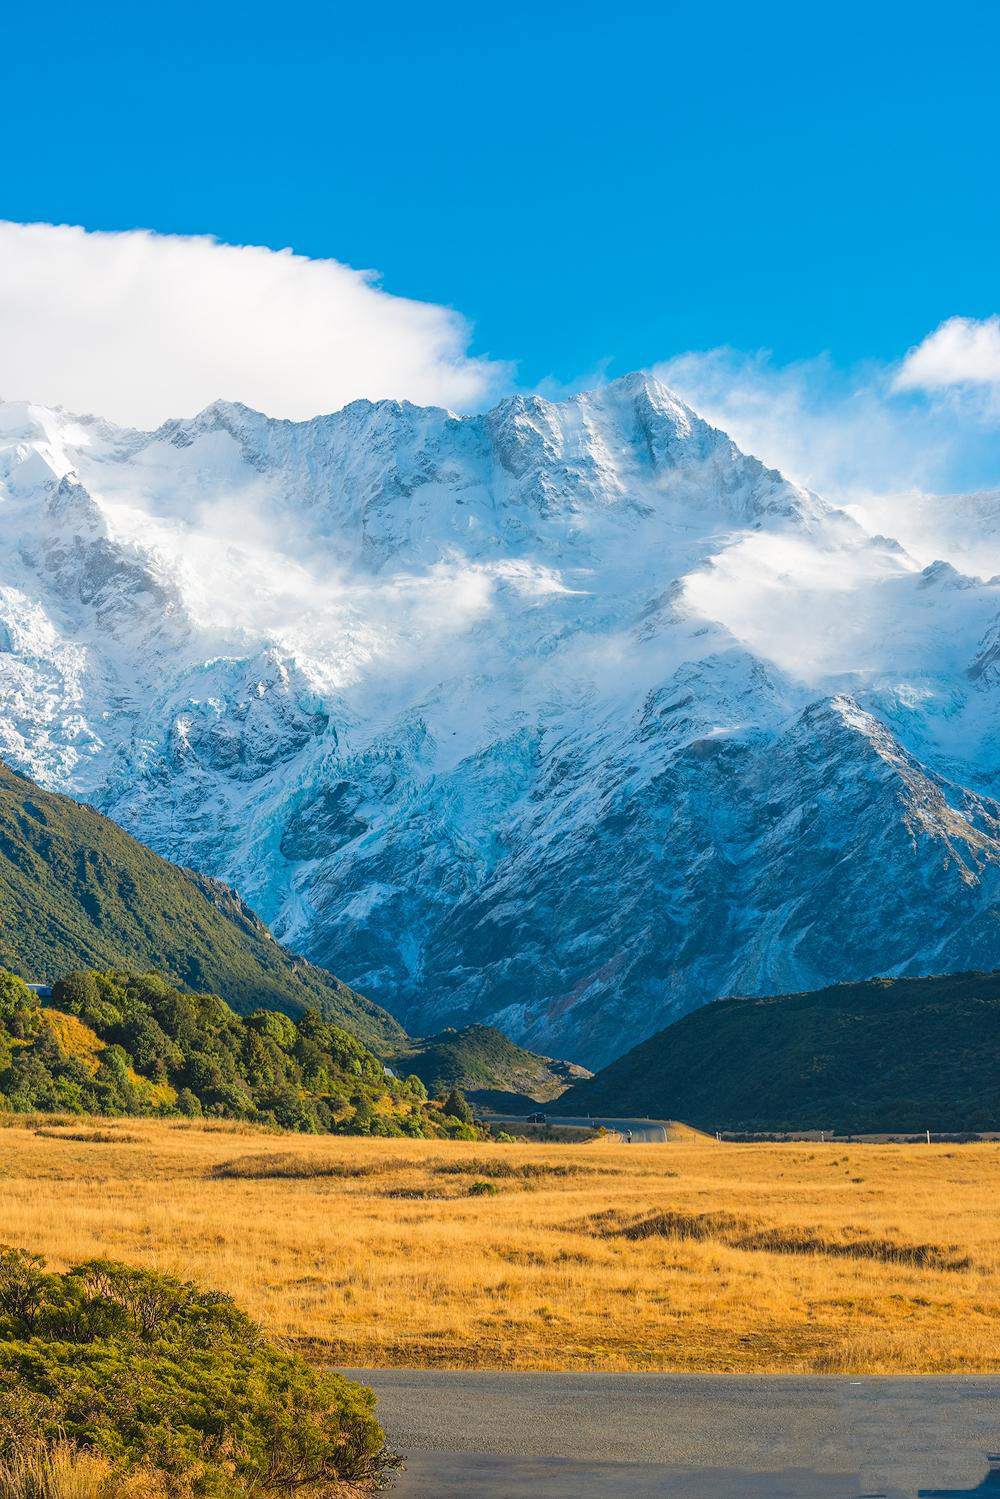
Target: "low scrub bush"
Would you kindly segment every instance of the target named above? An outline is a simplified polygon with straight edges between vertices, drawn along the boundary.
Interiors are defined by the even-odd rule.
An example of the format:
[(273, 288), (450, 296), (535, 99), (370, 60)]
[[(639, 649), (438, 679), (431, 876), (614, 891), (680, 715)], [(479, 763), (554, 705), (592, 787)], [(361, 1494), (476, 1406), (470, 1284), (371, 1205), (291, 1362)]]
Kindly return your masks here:
[(436, 1172), (448, 1175), (468, 1175), (491, 1179), (537, 1179), (547, 1177), (563, 1177), (595, 1174), (594, 1168), (571, 1163), (528, 1162), (516, 1164), (504, 1159), (485, 1159), (473, 1157), (461, 1159), (437, 1162), (433, 1167)]
[(146, 1137), (136, 1134), (123, 1131), (103, 1130), (73, 1130), (50, 1128), (37, 1128), (33, 1131), (36, 1136), (74, 1142), (100, 1144), (136, 1144), (145, 1142)]
[(616, 1213), (598, 1214), (590, 1221), (602, 1236), (639, 1240), (658, 1237), (718, 1242), (734, 1249), (781, 1254), (817, 1255), (945, 1270), (965, 1271), (972, 1268), (972, 1260), (955, 1246), (908, 1242), (874, 1235), (847, 1225), (837, 1237), (806, 1227), (776, 1226), (726, 1213), (702, 1214), (668, 1210), (626, 1222)]
[(128, 1493), (211, 1499), (260, 1499), (288, 1495), (333, 1496), (343, 1484), (375, 1486), (391, 1467), (370, 1391), (333, 1374), (314, 1371), (300, 1359), (275, 1349), (229, 1297), (156, 1273), (105, 1260), (90, 1260), (62, 1274), (50, 1273), (41, 1259), (18, 1248), (0, 1250), (0, 1499), (116, 1499)]
[(300, 1180), (331, 1178), (340, 1179), (355, 1179), (407, 1168), (411, 1163), (404, 1160), (385, 1159), (371, 1162), (350, 1162), (302, 1157), (292, 1153), (262, 1153), (238, 1158), (216, 1164), (209, 1173), (214, 1179), (237, 1179), (256, 1180), (277, 1179)]

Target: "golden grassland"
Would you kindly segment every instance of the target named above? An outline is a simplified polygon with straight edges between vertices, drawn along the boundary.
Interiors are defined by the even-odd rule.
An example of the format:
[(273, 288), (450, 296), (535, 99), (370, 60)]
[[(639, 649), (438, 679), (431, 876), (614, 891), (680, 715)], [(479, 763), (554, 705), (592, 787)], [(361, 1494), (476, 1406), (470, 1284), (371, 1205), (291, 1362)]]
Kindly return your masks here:
[(232, 1126), (146, 1120), (48, 1122), (7, 1116), (0, 1134), (0, 1239), (45, 1254), (57, 1269), (99, 1254), (144, 1264), (229, 1291), (275, 1336), (318, 1359), (341, 1366), (434, 1365), (455, 1367), (860, 1372), (996, 1371), (1000, 1366), (1000, 1145), (721, 1144), (681, 1129), (667, 1145), (526, 1145), (281, 1135)]

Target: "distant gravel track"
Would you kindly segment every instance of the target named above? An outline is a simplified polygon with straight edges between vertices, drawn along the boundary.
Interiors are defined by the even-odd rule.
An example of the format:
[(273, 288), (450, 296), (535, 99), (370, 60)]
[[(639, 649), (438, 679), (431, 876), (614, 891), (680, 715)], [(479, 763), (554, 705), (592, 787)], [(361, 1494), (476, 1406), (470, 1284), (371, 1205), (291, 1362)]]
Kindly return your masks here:
[(617, 1132), (623, 1140), (631, 1129), (634, 1144), (659, 1144), (668, 1142), (672, 1121), (654, 1121), (646, 1119), (635, 1119), (613, 1118), (606, 1116), (596, 1116), (592, 1119), (570, 1117), (558, 1119), (553, 1115), (553, 1121), (561, 1124), (588, 1127), (598, 1127), (603, 1124), (607, 1129)]
[[(605, 1115), (583, 1116), (562, 1116), (540, 1108), (539, 1112), (546, 1113), (547, 1120), (552, 1126), (593, 1130), (602, 1126), (624, 1139), (631, 1129), (634, 1144), (660, 1144), (692, 1138), (712, 1138), (675, 1120), (653, 1120), (646, 1118), (622, 1118)], [(515, 1128), (526, 1124), (526, 1115), (499, 1115), (485, 1110), (485, 1117), (499, 1125)]]

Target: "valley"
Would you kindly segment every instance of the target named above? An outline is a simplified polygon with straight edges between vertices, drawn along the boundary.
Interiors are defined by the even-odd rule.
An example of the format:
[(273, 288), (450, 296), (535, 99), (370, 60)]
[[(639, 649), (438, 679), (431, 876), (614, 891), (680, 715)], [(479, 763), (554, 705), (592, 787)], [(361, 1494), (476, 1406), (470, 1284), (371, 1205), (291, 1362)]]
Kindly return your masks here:
[(1000, 6), (483, 6), (175, 5), (12, 7), (4, 19), (4, 202), (0, 209), (0, 1499), (1000, 1499), (1000, 305), (997, 276)]

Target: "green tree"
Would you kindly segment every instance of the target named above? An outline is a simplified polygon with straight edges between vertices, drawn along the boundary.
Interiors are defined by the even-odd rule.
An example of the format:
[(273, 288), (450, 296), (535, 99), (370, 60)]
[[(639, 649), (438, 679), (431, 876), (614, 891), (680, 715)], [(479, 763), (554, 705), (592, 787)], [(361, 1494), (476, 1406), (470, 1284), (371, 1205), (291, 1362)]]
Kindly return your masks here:
[(472, 1124), (473, 1120), (472, 1110), (461, 1090), (453, 1086), (446, 1099), (443, 1108), (445, 1114), (466, 1124)]
[(13, 974), (0, 969), (0, 1024), (13, 1036), (19, 1039), (28, 1038), (36, 1034), (39, 1024), (39, 1005), (37, 997), (27, 984)]
[(244, 1020), (215, 995), (182, 993), (156, 974), (130, 974), (119, 971), (77, 970), (55, 984), (52, 1008), (74, 1016), (94, 1034), (47, 1022), (38, 998), (21, 980), (0, 970), (0, 1101), (10, 1109), (133, 1115), (167, 1113), (252, 1120), (298, 1131), (477, 1137), (467, 1105), (452, 1100), (457, 1113), (447, 1115), (426, 1106), (426, 1091), (416, 1076), (400, 1082), (357, 1038), (313, 1011), (297, 1021), (277, 1012), (257, 1011)]

